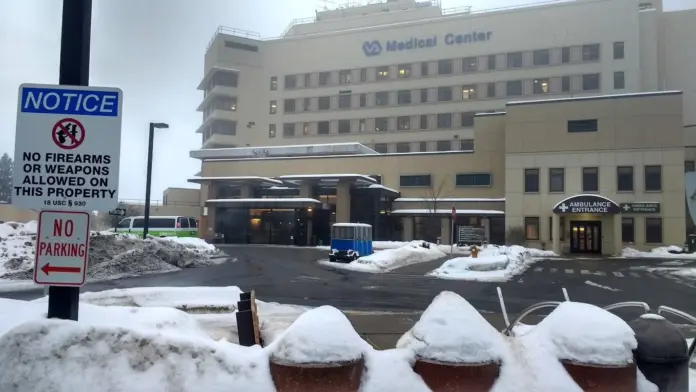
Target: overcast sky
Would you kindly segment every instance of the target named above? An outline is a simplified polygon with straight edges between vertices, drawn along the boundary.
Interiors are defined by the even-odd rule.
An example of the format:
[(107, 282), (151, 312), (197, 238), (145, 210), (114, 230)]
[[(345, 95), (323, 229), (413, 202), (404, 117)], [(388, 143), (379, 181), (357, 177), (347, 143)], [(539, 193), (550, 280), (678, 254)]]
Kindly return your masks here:
[[(172, 129), (157, 131), (153, 172), (153, 199), (161, 199), (162, 191), (168, 187), (195, 187), (186, 181), (200, 169), (200, 162), (189, 158), (189, 151), (201, 146), (201, 135), (194, 132), (202, 120), (202, 115), (195, 110), (203, 96), (196, 88), (202, 77), (204, 52), (218, 25), (222, 25), (259, 32), (264, 37), (278, 36), (294, 18), (310, 17), (325, 4), (321, 1), (309, 0), (94, 0), (92, 32), (91, 85), (120, 87), (124, 92), (124, 112), (121, 157), (121, 171), (119, 195), (121, 199), (144, 199), (148, 122), (167, 122)], [(18, 86), (22, 83), (58, 83), (58, 73), (61, 9), (62, 0), (0, 0), (0, 118), (4, 123), (0, 131), (0, 153), (8, 152), (13, 155)], [(443, 8), (470, 5), (476, 10), (529, 3), (533, 0), (442, 0)], [(664, 0), (667, 9), (694, 7), (696, 0)], [(346, 1), (328, 2), (328, 6), (339, 4)]]

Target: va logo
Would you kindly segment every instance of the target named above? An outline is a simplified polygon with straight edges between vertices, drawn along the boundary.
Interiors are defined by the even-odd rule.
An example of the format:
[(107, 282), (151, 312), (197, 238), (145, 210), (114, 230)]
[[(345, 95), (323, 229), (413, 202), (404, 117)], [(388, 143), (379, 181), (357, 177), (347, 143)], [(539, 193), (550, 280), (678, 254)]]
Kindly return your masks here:
[(363, 50), (366, 56), (375, 56), (381, 54), (382, 48), (381, 44), (378, 40), (375, 40), (371, 41), (365, 41), (363, 45)]

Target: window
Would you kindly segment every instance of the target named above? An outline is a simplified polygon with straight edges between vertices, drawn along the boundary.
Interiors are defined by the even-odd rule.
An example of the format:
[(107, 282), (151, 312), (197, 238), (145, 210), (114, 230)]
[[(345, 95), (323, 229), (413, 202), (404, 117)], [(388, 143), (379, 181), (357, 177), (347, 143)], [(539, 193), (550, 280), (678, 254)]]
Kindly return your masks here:
[(427, 142), (420, 142), (419, 145), (419, 151), (422, 152), (427, 152)]
[(624, 42), (614, 42), (613, 45), (613, 56), (615, 60), (620, 59), (624, 59), (625, 55), (624, 46)]
[(617, 166), (617, 192), (630, 192), (634, 191), (634, 171), (632, 166)]
[(490, 173), (467, 173), (465, 174), (456, 174), (455, 180), (456, 186), (463, 187), (491, 186), (492, 182), (492, 177)]
[(293, 123), (287, 123), (283, 124), (283, 136), (286, 137), (293, 137), (295, 133), (295, 124)]
[(564, 64), (570, 63), (571, 56), (571, 52), (570, 47), (563, 47), (561, 53), (561, 62)]
[(401, 142), (396, 144), (396, 152), (399, 153), (406, 153), (410, 152), (410, 143), (406, 142)]
[(438, 101), (440, 102), (447, 101), (451, 101), (452, 99), (452, 88), (450, 87), (439, 87), (438, 90)]
[(376, 118), (375, 121), (375, 131), (378, 132), (386, 132), (388, 129), (388, 118)]
[(325, 86), (329, 84), (330, 76), (330, 72), (320, 72), (319, 75), (319, 85), (321, 86)]
[(420, 129), (428, 129), (428, 116), (426, 115), (421, 115), (420, 118)]
[(462, 71), (465, 72), (476, 72), (478, 69), (478, 58), (476, 57), (467, 57), (462, 59)]
[(319, 97), (318, 100), (318, 109), (321, 110), (329, 110), (330, 108), (330, 97), (326, 96), (324, 97)]
[(472, 127), (474, 126), (475, 112), (461, 112), (460, 117), (461, 127)]
[(377, 92), (375, 95), (375, 102), (376, 106), (385, 106), (389, 104), (389, 92)]
[(548, 49), (544, 49), (542, 50), (535, 50), (533, 53), (533, 63), (535, 66), (548, 65), (550, 64), (550, 50)]
[(308, 135), (310, 132), (310, 123), (305, 122), (304, 124), (303, 122), (303, 135)]
[(268, 134), (269, 138), (275, 138), (276, 134), (276, 124), (269, 124), (269, 130)]
[(401, 175), (400, 178), (400, 184), (399, 182), (400, 187), (427, 187), (431, 186), (431, 177), (430, 173), (425, 175)]
[(539, 217), (525, 217), (524, 219), (525, 231), (525, 235), (527, 240), (540, 240), (540, 221)]
[(321, 135), (328, 135), (330, 132), (330, 123), (327, 121), (319, 121), (317, 125), (317, 133)]
[(350, 70), (340, 70), (339, 73), (339, 84), (348, 84), (352, 82), (352, 71)]
[(297, 87), (297, 79), (296, 75), (286, 75), (284, 78), (284, 88), (289, 89), (293, 89)]
[(338, 133), (341, 134), (346, 134), (351, 132), (351, 127), (350, 120), (339, 120), (338, 123)]
[(474, 139), (461, 139), (460, 142), (460, 150), (463, 151), (474, 151)]
[(506, 88), (507, 96), (521, 96), (522, 94), (522, 81), (508, 81), (506, 84)]
[(488, 70), (495, 70), (496, 68), (496, 55), (489, 55), (488, 58)]
[(285, 99), (284, 102), (284, 113), (294, 113), (296, 108), (295, 107), (295, 99)]
[(442, 60), (438, 61), (438, 74), (441, 75), (452, 74), (453, 72), (453, 64), (452, 60)]
[(685, 161), (684, 166), (685, 173), (686, 172), (692, 172), (696, 171), (696, 162), (692, 160), (690, 161)]
[(462, 86), (462, 99), (464, 100), (475, 99), (476, 97), (476, 86), (472, 85)]
[(338, 105), (339, 109), (349, 109), (351, 106), (351, 94), (347, 93), (342, 93), (344, 94), (339, 94), (338, 99)]
[(634, 218), (622, 218), (621, 223), (621, 227), (622, 243), (635, 243), (635, 225)]
[(398, 77), (401, 78), (410, 78), (411, 76), (411, 65), (409, 64), (402, 64), (398, 65)]
[(276, 114), (277, 110), (277, 101), (273, 100), (271, 101), (270, 102), (269, 109), (269, 113), (272, 114)]
[(411, 128), (410, 125), (410, 117), (408, 116), (399, 116), (401, 117), (397, 117), (397, 129), (400, 130), (408, 130)]
[(388, 153), (388, 144), (386, 143), (376, 143), (374, 146), (374, 150), (379, 153), (385, 154)]
[(491, 97), (492, 98), (496, 96), (496, 83), (492, 82), (488, 83), (487, 84), (487, 97)]
[(618, 72), (614, 72), (614, 89), (624, 89), (625, 87), (625, 75), (623, 71), (616, 71)]
[(507, 56), (507, 68), (519, 68), (523, 67), (523, 53), (521, 52), (516, 52), (512, 53), (508, 53)]
[(564, 192), (565, 178), (565, 168), (549, 168), (549, 192), (557, 192), (561, 193)]
[(595, 132), (599, 131), (598, 130), (598, 124), (597, 119), (587, 119), (585, 120), (569, 120), (567, 123), (567, 131), (570, 133)]
[(428, 62), (422, 62), (421, 65), (421, 76), (428, 76), (429, 74), (429, 66)]
[(533, 82), (533, 93), (536, 94), (545, 94), (549, 93), (549, 79), (547, 78), (543, 78), (541, 79), (534, 79)]
[(274, 76), (270, 78), (270, 89), (273, 90), (277, 90), (278, 88), (278, 78), (275, 76)]
[(583, 192), (597, 192), (599, 183), (598, 172), (598, 167), (586, 167), (582, 169), (582, 188)]
[(644, 181), (645, 191), (662, 191), (662, 167), (658, 165), (646, 165), (644, 168)]
[(428, 89), (421, 89), (420, 92), (420, 101), (421, 103), (425, 103), (428, 102)]
[(366, 82), (367, 80), (367, 70), (366, 68), (362, 68), (361, 70), (360, 68), (360, 82)]
[(377, 67), (377, 80), (384, 80), (389, 78), (389, 67), (387, 66)]
[(366, 120), (364, 119), (360, 119), (359, 122), (359, 132), (365, 132), (366, 128)]
[(586, 74), (582, 76), (582, 85), (583, 91), (592, 91), (600, 89), (600, 74)]
[(539, 169), (525, 169), (524, 176), (524, 193), (539, 193)]
[(662, 218), (645, 218), (645, 242), (649, 244), (660, 244), (663, 242), (662, 237)]
[(439, 151), (450, 151), (452, 150), (451, 145), (451, 141), (449, 140), (441, 140), (436, 142), (436, 150)]
[(310, 87), (311, 85), (311, 74), (309, 73), (305, 73), (303, 79), (304, 77), (304, 86), (306, 87)]
[(360, 94), (359, 101), (360, 108), (361, 107), (366, 107), (366, 94)]
[(564, 92), (570, 92), (571, 90), (571, 80), (570, 76), (563, 76), (561, 80), (561, 91)]
[(600, 44), (593, 44), (589, 45), (582, 45), (582, 61), (586, 62), (593, 61), (598, 61), (600, 58)]
[(303, 101), (303, 110), (305, 111), (309, 111), (311, 107), (311, 102), (310, 98), (304, 98)]
[[(560, 241), (564, 241), (565, 233), (565, 218), (564, 216), (560, 216), (559, 223), (560, 231), (559, 229), (560, 235)], [(553, 242), (553, 217), (549, 217), (549, 227), (551, 228), (549, 232), (549, 240)]]
[(450, 113), (442, 113), (437, 115), (437, 128), (440, 129), (448, 129), (452, 128), (452, 117)]
[(409, 90), (401, 90), (397, 92), (397, 103), (401, 105), (410, 104), (411, 102), (411, 91)]

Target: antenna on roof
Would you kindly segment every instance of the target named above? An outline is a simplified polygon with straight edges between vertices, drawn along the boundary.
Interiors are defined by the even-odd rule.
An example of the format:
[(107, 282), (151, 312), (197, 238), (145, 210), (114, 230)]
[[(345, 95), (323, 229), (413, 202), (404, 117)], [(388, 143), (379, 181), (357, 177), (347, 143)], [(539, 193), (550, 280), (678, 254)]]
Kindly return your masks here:
[(329, 10), (329, 4), (334, 5), (335, 3), (335, 1), (331, 0), (320, 0), (320, 1), (323, 5), (323, 10), (325, 11)]

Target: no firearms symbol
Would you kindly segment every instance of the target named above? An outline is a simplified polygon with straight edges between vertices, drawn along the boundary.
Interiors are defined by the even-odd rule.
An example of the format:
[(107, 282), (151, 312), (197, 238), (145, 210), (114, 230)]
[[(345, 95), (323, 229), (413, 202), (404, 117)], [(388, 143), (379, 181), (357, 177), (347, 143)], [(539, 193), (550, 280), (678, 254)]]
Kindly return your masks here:
[(64, 118), (56, 123), (53, 127), (52, 132), (52, 138), (54, 142), (60, 149), (71, 150), (76, 148), (82, 144), (85, 138), (85, 128), (78, 120), (71, 118)]

